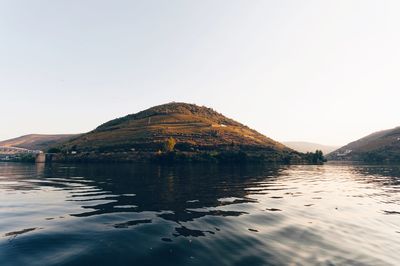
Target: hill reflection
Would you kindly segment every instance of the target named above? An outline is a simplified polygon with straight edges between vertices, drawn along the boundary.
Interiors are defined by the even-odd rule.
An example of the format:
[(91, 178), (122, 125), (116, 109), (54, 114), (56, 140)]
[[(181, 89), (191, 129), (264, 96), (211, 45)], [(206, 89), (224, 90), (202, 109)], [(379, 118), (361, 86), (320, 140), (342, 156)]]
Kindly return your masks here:
[[(95, 195), (103, 195), (102, 199), (107, 199), (110, 195), (114, 201), (105, 204), (89, 205), (92, 211), (76, 214), (76, 216), (88, 216), (98, 214), (122, 211), (122, 212), (131, 211), (137, 212), (150, 211), (160, 212), (173, 209), (173, 212), (158, 215), (164, 219), (177, 222), (184, 221), (189, 221), (208, 214), (225, 216), (240, 215), (240, 212), (217, 211), (191, 211), (187, 209), (209, 208), (238, 203), (250, 202), (254, 201), (247, 197), (246, 188), (253, 187), (254, 183), (265, 179), (265, 169), (253, 167), (218, 166), (214, 165), (205, 167), (198, 165), (189, 165), (174, 167), (147, 165), (120, 165), (118, 166), (92, 166), (84, 168), (75, 168), (65, 169), (67, 176), (83, 176), (87, 180), (92, 181), (91, 186), (97, 187), (96, 194), (92, 194), (93, 189), (82, 192), (78, 190), (71, 191), (71, 200), (77, 201), (82, 200), (99, 200)], [(268, 175), (273, 178), (279, 175), (279, 167), (268, 167)], [(235, 198), (231, 201), (220, 201), (227, 198)], [(52, 176), (51, 172), (45, 176)], [(107, 194), (100, 194), (106, 190)], [(135, 206), (133, 209), (128, 206)]]
[[(276, 179), (285, 168), (277, 165), (259, 166), (211, 165), (192, 164), (194, 165), (168, 166), (147, 164), (121, 165), (81, 165), (55, 165), (36, 168), (37, 179), (25, 183), (19, 180), (19, 186), (12, 189), (31, 190), (35, 187), (50, 186), (68, 192), (67, 200), (79, 204), (83, 212), (69, 214), (74, 217), (87, 217), (115, 213), (143, 213), (154, 212), (156, 217), (179, 224), (174, 235), (191, 236), (202, 236), (213, 231), (192, 230), (185, 227), (180, 223), (192, 221), (209, 215), (214, 216), (233, 217), (243, 215), (247, 212), (235, 210), (226, 210), (230, 205), (255, 202), (256, 200), (248, 197), (249, 189), (255, 187), (257, 183), (270, 179)], [(152, 219), (140, 219), (114, 224), (114, 228), (125, 228), (144, 223), (151, 223)]]

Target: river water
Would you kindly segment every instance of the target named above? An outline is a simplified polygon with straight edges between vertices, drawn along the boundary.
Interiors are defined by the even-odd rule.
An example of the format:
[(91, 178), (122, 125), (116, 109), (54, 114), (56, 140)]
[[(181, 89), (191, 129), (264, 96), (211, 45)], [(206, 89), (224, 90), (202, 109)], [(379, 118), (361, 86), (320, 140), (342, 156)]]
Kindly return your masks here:
[(42, 165), (10, 163), (0, 163), (0, 265), (247, 265), (400, 265), (400, 166), (373, 166), (357, 165), (289, 166), (269, 165), (259, 166), (201, 165), (164, 166), (147, 164), (69, 165), (65, 164)]

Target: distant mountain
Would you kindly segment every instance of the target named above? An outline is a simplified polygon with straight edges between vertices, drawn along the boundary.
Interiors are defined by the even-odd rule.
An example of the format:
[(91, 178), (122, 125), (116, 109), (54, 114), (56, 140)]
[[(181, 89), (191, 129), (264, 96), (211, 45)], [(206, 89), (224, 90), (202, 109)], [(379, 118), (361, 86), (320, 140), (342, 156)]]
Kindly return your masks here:
[(56, 135), (38, 134), (29, 134), (31, 135), (26, 135), (19, 137), (3, 141), (0, 141), (0, 147), (13, 147), (26, 149), (31, 150), (40, 150), (44, 151), (48, 149), (48, 148), (52, 146), (57, 145), (79, 135), (77, 134), (60, 134)]
[(316, 150), (320, 150), (324, 153), (322, 154), (327, 154), (339, 148), (339, 146), (331, 146), (308, 142), (294, 141), (288, 141), (286, 142), (282, 142), (283, 144), (292, 149), (301, 152), (305, 153), (308, 152), (315, 152)]
[(376, 132), (358, 140), (350, 143), (329, 154), (327, 157), (330, 160), (364, 161), (367, 162), (400, 162), (400, 127), (395, 128)]
[(172, 138), (175, 143), (174, 149), (182, 154), (190, 156), (202, 153), (206, 153), (211, 156), (225, 152), (231, 153), (240, 152), (256, 156), (263, 156), (272, 161), (283, 161), (289, 158), (301, 158), (300, 153), (294, 151), (279, 142), (275, 141), (240, 123), (226, 117), (210, 108), (184, 103), (172, 103), (156, 106), (140, 112), (112, 120), (101, 125), (92, 131), (65, 142), (57, 147), (63, 154), (72, 154), (83, 159), (89, 157), (109, 157), (116, 160), (126, 160), (133, 159), (138, 156), (147, 156), (159, 153), (165, 149), (166, 141)]

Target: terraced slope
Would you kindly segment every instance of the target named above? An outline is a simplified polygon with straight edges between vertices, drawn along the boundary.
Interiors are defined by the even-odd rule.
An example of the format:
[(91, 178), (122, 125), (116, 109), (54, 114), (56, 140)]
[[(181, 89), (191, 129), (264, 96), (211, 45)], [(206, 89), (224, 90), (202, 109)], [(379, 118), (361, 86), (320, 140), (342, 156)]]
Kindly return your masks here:
[(112, 120), (101, 125), (94, 130), (64, 143), (59, 147), (63, 152), (85, 153), (147, 152), (156, 152), (162, 149), (167, 139), (172, 138), (176, 140), (175, 150), (182, 152), (212, 152), (231, 151), (260, 152), (278, 157), (290, 154), (295, 155), (300, 154), (240, 123), (226, 117), (210, 108), (184, 103), (173, 103), (156, 106), (141, 112)]

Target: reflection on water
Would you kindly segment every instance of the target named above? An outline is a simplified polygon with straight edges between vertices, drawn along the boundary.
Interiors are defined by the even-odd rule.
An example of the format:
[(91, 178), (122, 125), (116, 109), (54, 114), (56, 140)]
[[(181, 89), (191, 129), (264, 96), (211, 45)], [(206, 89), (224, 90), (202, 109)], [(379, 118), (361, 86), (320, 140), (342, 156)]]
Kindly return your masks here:
[(0, 265), (125, 265), (135, 263), (139, 265), (253, 265), (326, 264), (395, 265), (400, 261), (400, 168), (396, 166), (362, 166), (340, 165), (310, 166), (248, 166), (188, 165), (171, 167), (146, 164), (124, 165), (38, 165), (3, 163), (0, 168)]

